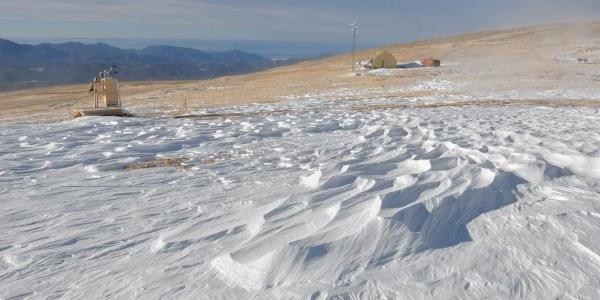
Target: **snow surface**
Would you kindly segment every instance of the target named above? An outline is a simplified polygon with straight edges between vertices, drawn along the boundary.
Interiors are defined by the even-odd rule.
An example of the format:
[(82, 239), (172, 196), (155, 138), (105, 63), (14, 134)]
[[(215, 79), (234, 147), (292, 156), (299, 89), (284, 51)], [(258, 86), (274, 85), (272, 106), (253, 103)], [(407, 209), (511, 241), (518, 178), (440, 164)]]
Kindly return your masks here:
[[(0, 298), (209, 298), (323, 298), (464, 299), (500, 298), (535, 299), (576, 298), (599, 299), (600, 283), (600, 115), (590, 108), (499, 107), (363, 110), (354, 108), (356, 102), (337, 101), (353, 92), (345, 90), (333, 97), (304, 95), (304, 100), (208, 111), (215, 114), (241, 110), (245, 115), (202, 119), (144, 118), (83, 118), (59, 123), (0, 125)], [(123, 167), (157, 157), (185, 159), (186, 168), (156, 168), (127, 170)], [(416, 86), (422, 89), (448, 90), (457, 86), (441, 80)]]

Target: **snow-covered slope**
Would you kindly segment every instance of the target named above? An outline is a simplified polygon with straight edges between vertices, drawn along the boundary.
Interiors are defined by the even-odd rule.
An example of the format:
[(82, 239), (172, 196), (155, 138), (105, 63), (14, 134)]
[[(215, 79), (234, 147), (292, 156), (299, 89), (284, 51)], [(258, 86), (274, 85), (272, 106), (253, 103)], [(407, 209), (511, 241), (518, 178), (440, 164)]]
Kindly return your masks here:
[[(591, 108), (479, 107), (369, 110), (324, 95), (301, 100), (236, 108), (244, 115), (228, 114), (228, 110), (209, 111), (223, 115), (211, 118), (85, 118), (58, 123), (1, 125), (0, 135), (0, 298), (178, 298), (275, 298), (466, 299), (498, 298), (533, 299), (597, 299), (600, 292), (600, 114)], [(124, 169), (156, 157), (181, 159), (185, 165), (174, 167)], [(397, 100), (373, 99), (369, 104), (388, 104)]]

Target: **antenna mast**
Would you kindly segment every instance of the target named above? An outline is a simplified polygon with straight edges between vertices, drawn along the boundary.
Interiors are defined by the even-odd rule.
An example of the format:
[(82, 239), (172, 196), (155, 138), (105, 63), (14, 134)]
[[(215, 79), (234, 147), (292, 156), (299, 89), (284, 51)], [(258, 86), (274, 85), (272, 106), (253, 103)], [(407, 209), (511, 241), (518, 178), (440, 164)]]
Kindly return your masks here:
[(354, 21), (350, 26), (352, 26), (353, 34), (352, 54), (352, 69), (354, 73), (356, 69), (355, 65), (356, 53), (356, 35), (358, 27), (358, 21)]

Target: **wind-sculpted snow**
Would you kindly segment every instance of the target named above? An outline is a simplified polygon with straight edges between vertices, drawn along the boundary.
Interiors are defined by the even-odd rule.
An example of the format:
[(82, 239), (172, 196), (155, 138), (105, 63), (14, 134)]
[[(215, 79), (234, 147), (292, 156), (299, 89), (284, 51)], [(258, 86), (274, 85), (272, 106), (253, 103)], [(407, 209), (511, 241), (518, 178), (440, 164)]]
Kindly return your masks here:
[[(390, 298), (404, 299), (521, 298), (525, 299), (598, 298), (600, 287), (600, 115), (587, 108), (483, 107), (372, 110), (351, 109), (354, 103), (318, 100), (245, 107), (243, 116), (226, 114), (208, 119), (136, 118), (86, 118), (45, 125), (18, 124), (0, 126), (0, 298), (207, 298)], [(129, 166), (160, 158), (180, 159), (182, 167), (133, 168)]]

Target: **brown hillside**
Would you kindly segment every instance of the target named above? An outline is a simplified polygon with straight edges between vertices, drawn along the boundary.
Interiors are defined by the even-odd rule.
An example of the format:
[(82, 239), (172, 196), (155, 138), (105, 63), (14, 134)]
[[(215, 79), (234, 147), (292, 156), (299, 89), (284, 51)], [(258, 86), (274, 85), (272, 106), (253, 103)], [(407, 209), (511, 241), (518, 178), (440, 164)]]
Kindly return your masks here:
[[(350, 54), (306, 62), (252, 74), (201, 81), (151, 82), (125, 82), (121, 85), (124, 104), (130, 109), (149, 114), (153, 111), (166, 111), (180, 108), (186, 100), (188, 108), (223, 106), (261, 102), (279, 101), (288, 97), (322, 93), (342, 89), (363, 89), (368, 92), (359, 97), (414, 97), (414, 92), (389, 88), (411, 86), (427, 80), (435, 79), (469, 83), (469, 89), (460, 92), (467, 94), (489, 91), (531, 90), (540, 91), (559, 88), (570, 89), (588, 88), (598, 84), (600, 77), (600, 43), (600, 23), (584, 23), (580, 24), (563, 24), (539, 27), (483, 32), (390, 46), (384, 48), (395, 55), (399, 62), (408, 62), (427, 57), (442, 59), (443, 68), (401, 70), (390, 76), (355, 76), (351, 74)], [(88, 94), (86, 85), (73, 85), (0, 93), (0, 120), (30, 119), (57, 120), (67, 118), (70, 108), (90, 106), (92, 97)], [(372, 49), (358, 53), (358, 58), (366, 59), (383, 49)], [(576, 61), (579, 56), (590, 60), (590, 64), (580, 64)]]

